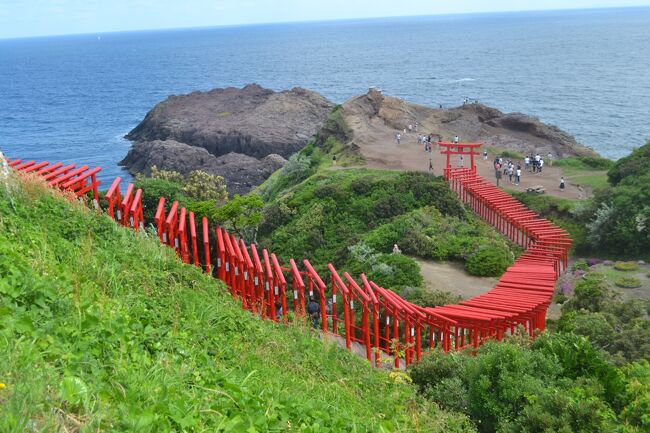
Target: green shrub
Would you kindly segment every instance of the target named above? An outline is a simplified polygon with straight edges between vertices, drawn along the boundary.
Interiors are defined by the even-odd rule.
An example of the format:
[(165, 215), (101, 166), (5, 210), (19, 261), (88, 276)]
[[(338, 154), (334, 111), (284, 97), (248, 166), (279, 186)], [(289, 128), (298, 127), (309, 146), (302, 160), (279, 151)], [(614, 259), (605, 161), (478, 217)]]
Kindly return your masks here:
[(561, 307), (563, 312), (579, 310), (583, 309), (594, 312), (600, 312), (612, 296), (607, 286), (607, 282), (604, 275), (597, 273), (588, 273), (576, 283), (574, 296)]
[(561, 167), (566, 167), (583, 170), (608, 170), (614, 165), (614, 161), (605, 158), (597, 157), (569, 157), (560, 159), (554, 162), (554, 165)]
[(615, 285), (622, 288), (636, 288), (641, 287), (641, 283), (640, 279), (633, 277), (622, 277), (615, 280)]
[(432, 307), (449, 304), (457, 304), (462, 299), (460, 296), (450, 292), (439, 290), (429, 289), (418, 287), (406, 287), (398, 294), (404, 299), (414, 304), (424, 307)]
[(181, 191), (187, 196), (198, 201), (205, 201), (224, 202), (228, 197), (225, 181), (222, 176), (214, 175), (208, 173), (200, 170), (193, 170), (188, 175), (183, 184)]
[(574, 273), (576, 270), (588, 271), (589, 269), (589, 265), (585, 262), (576, 262), (571, 268), (571, 269)]
[(163, 179), (140, 177), (136, 177), (135, 188), (143, 189), (142, 200), (143, 210), (145, 221), (152, 222), (156, 212), (160, 197), (165, 197), (165, 211), (168, 212), (172, 205), (173, 201), (179, 201), (183, 206), (189, 199), (181, 193), (182, 184), (176, 182)]
[(561, 293), (559, 293), (554, 296), (553, 301), (554, 302), (558, 304), (562, 304), (568, 300), (568, 298), (565, 294)]
[(476, 253), (470, 255), (465, 264), (465, 268), (471, 275), (480, 276), (499, 276), (503, 274), (509, 266), (513, 263), (514, 259), (512, 253), (491, 246), (487, 246), (479, 249)]
[(638, 263), (631, 261), (627, 261), (629, 262), (617, 262), (614, 266), (615, 269), (621, 271), (635, 271), (639, 269), (639, 267)]
[(518, 160), (522, 160), (524, 159), (524, 155), (520, 152), (509, 150), (505, 150), (500, 152), (499, 153), (499, 154), (502, 158), (507, 159)]

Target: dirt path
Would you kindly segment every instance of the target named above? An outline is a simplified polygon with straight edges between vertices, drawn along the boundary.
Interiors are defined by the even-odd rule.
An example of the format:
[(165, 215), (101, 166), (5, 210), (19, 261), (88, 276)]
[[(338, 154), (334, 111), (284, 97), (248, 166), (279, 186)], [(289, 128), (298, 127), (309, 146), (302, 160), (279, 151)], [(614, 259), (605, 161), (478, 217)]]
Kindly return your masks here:
[[(425, 152), (423, 146), (417, 142), (418, 133), (406, 133), (388, 127), (373, 119), (369, 122), (356, 121), (349, 119), (353, 121), (351, 126), (355, 133), (355, 142), (360, 148), (362, 154), (371, 168), (417, 171), (428, 171), (429, 163), (429, 153)], [(544, 187), (547, 194), (573, 199), (579, 199), (586, 198), (586, 192), (567, 180), (566, 189), (562, 192), (559, 187), (562, 171), (555, 167), (545, 166), (541, 174), (535, 174), (523, 171), (521, 182), (518, 186), (510, 182), (505, 175), (501, 180), (499, 186), (524, 192), (527, 187), (538, 185)], [(496, 185), (493, 165), (494, 155), (488, 155), (488, 161), (479, 156), (476, 164), (479, 175)], [(434, 145), (431, 154), (434, 174), (441, 175), (446, 164), (446, 157), (440, 154), (438, 146)], [(401, 143), (397, 144), (395, 136), (398, 132), (402, 134)], [(458, 167), (459, 157), (452, 157), (452, 164)], [(469, 166), (469, 161), (466, 156), (465, 166)]]
[(497, 284), (498, 278), (478, 277), (472, 276), (467, 273), (461, 263), (449, 262), (438, 262), (415, 259), (419, 266), (427, 289), (447, 291), (458, 295), (465, 299), (473, 297), (484, 293), (493, 288)]

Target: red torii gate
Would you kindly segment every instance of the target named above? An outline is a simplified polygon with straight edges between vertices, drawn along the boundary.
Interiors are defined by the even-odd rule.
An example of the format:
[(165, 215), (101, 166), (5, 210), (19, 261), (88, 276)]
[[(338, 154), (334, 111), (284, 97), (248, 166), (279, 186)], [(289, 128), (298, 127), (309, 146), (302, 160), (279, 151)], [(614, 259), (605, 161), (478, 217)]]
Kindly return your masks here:
[(484, 143), (462, 143), (438, 141), (438, 145), (445, 148), (440, 153), (447, 156), (446, 165), (444, 172), (444, 176), (447, 181), (449, 178), (449, 173), (452, 167), (451, 160), (451, 155), (458, 155), (462, 156), (466, 155), (470, 155), (470, 168), (472, 172), (476, 173), (476, 168), (474, 156), (481, 155), (476, 150), (481, 147)]

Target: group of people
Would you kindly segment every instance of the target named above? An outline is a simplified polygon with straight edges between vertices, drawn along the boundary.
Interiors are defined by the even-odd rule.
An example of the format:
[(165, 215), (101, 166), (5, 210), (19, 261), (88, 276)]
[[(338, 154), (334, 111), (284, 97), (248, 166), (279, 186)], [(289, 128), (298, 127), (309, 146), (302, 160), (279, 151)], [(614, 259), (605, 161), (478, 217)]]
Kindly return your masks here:
[(504, 176), (508, 175), (510, 183), (513, 183), (513, 176), (514, 178), (514, 184), (519, 185), (521, 178), (522, 172), (522, 168), (520, 164), (515, 165), (512, 161), (508, 161), (504, 164), (502, 157), (496, 157), (494, 163), (495, 171), (499, 173), (503, 170), (503, 174)]
[[(508, 176), (510, 182), (516, 185), (520, 184), (522, 173), (522, 168), (521, 163), (515, 163), (510, 160), (504, 163), (503, 157), (497, 156), (494, 161), (494, 166), (497, 177)], [(541, 173), (545, 164), (545, 160), (537, 153), (534, 155), (529, 155), (524, 158), (524, 169), (529, 172), (536, 173)], [(566, 187), (566, 182), (563, 176), (561, 177), (559, 187), (562, 192)], [(549, 151), (548, 156), (549, 165), (552, 165), (553, 155)], [(487, 160), (487, 151), (483, 151), (484, 160)]]
[(547, 160), (545, 161), (543, 157), (538, 153), (534, 155), (529, 155), (524, 158), (524, 165), (526, 170), (533, 173), (541, 173), (545, 164), (545, 162), (548, 161), (549, 165), (552, 166), (553, 156), (550, 151), (547, 156)]

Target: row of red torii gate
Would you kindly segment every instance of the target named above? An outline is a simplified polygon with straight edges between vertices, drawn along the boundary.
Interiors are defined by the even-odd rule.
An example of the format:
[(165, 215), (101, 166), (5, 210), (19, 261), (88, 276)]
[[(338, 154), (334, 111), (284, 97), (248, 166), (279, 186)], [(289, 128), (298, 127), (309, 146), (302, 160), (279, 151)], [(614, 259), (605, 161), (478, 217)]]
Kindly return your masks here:
[[(9, 165), (17, 172), (42, 177), (50, 186), (71, 191), (79, 197), (90, 197), (95, 208), (125, 226), (141, 232), (147, 223), (153, 223), (160, 242), (174, 249), (181, 260), (194, 265), (223, 281), (243, 308), (266, 319), (284, 323), (307, 317), (306, 304), (311, 297), (320, 304), (319, 328), (325, 333), (340, 337), (348, 349), (356, 345), (377, 368), (387, 363), (399, 368), (419, 360), (424, 351), (438, 349), (447, 352), (475, 348), (489, 340), (499, 340), (522, 326), (531, 336), (545, 328), (546, 312), (552, 298), (557, 278), (566, 267), (571, 240), (566, 232), (527, 208), (509, 195), (477, 175), (474, 159), (481, 144), (438, 142), (448, 160), (443, 176), (465, 204), (525, 251), (503, 275), (496, 286), (486, 293), (453, 305), (424, 307), (410, 303), (391, 290), (368, 280), (363, 274), (356, 278), (345, 272), (341, 273), (331, 264), (318, 267), (325, 270), (319, 273), (307, 258), (298, 263), (292, 258), (283, 264), (274, 253), (247, 243), (220, 227), (210, 227), (206, 217), (198, 222), (193, 214), (175, 202), (169, 203), (164, 196), (160, 198), (153, 221), (144, 221), (142, 190), (129, 183), (123, 195), (120, 190), (121, 178), (115, 179), (101, 201), (98, 188), (101, 183), (96, 176), (101, 169), (57, 163), (11, 160)], [(470, 156), (470, 168), (453, 168), (450, 160), (452, 155)]]

